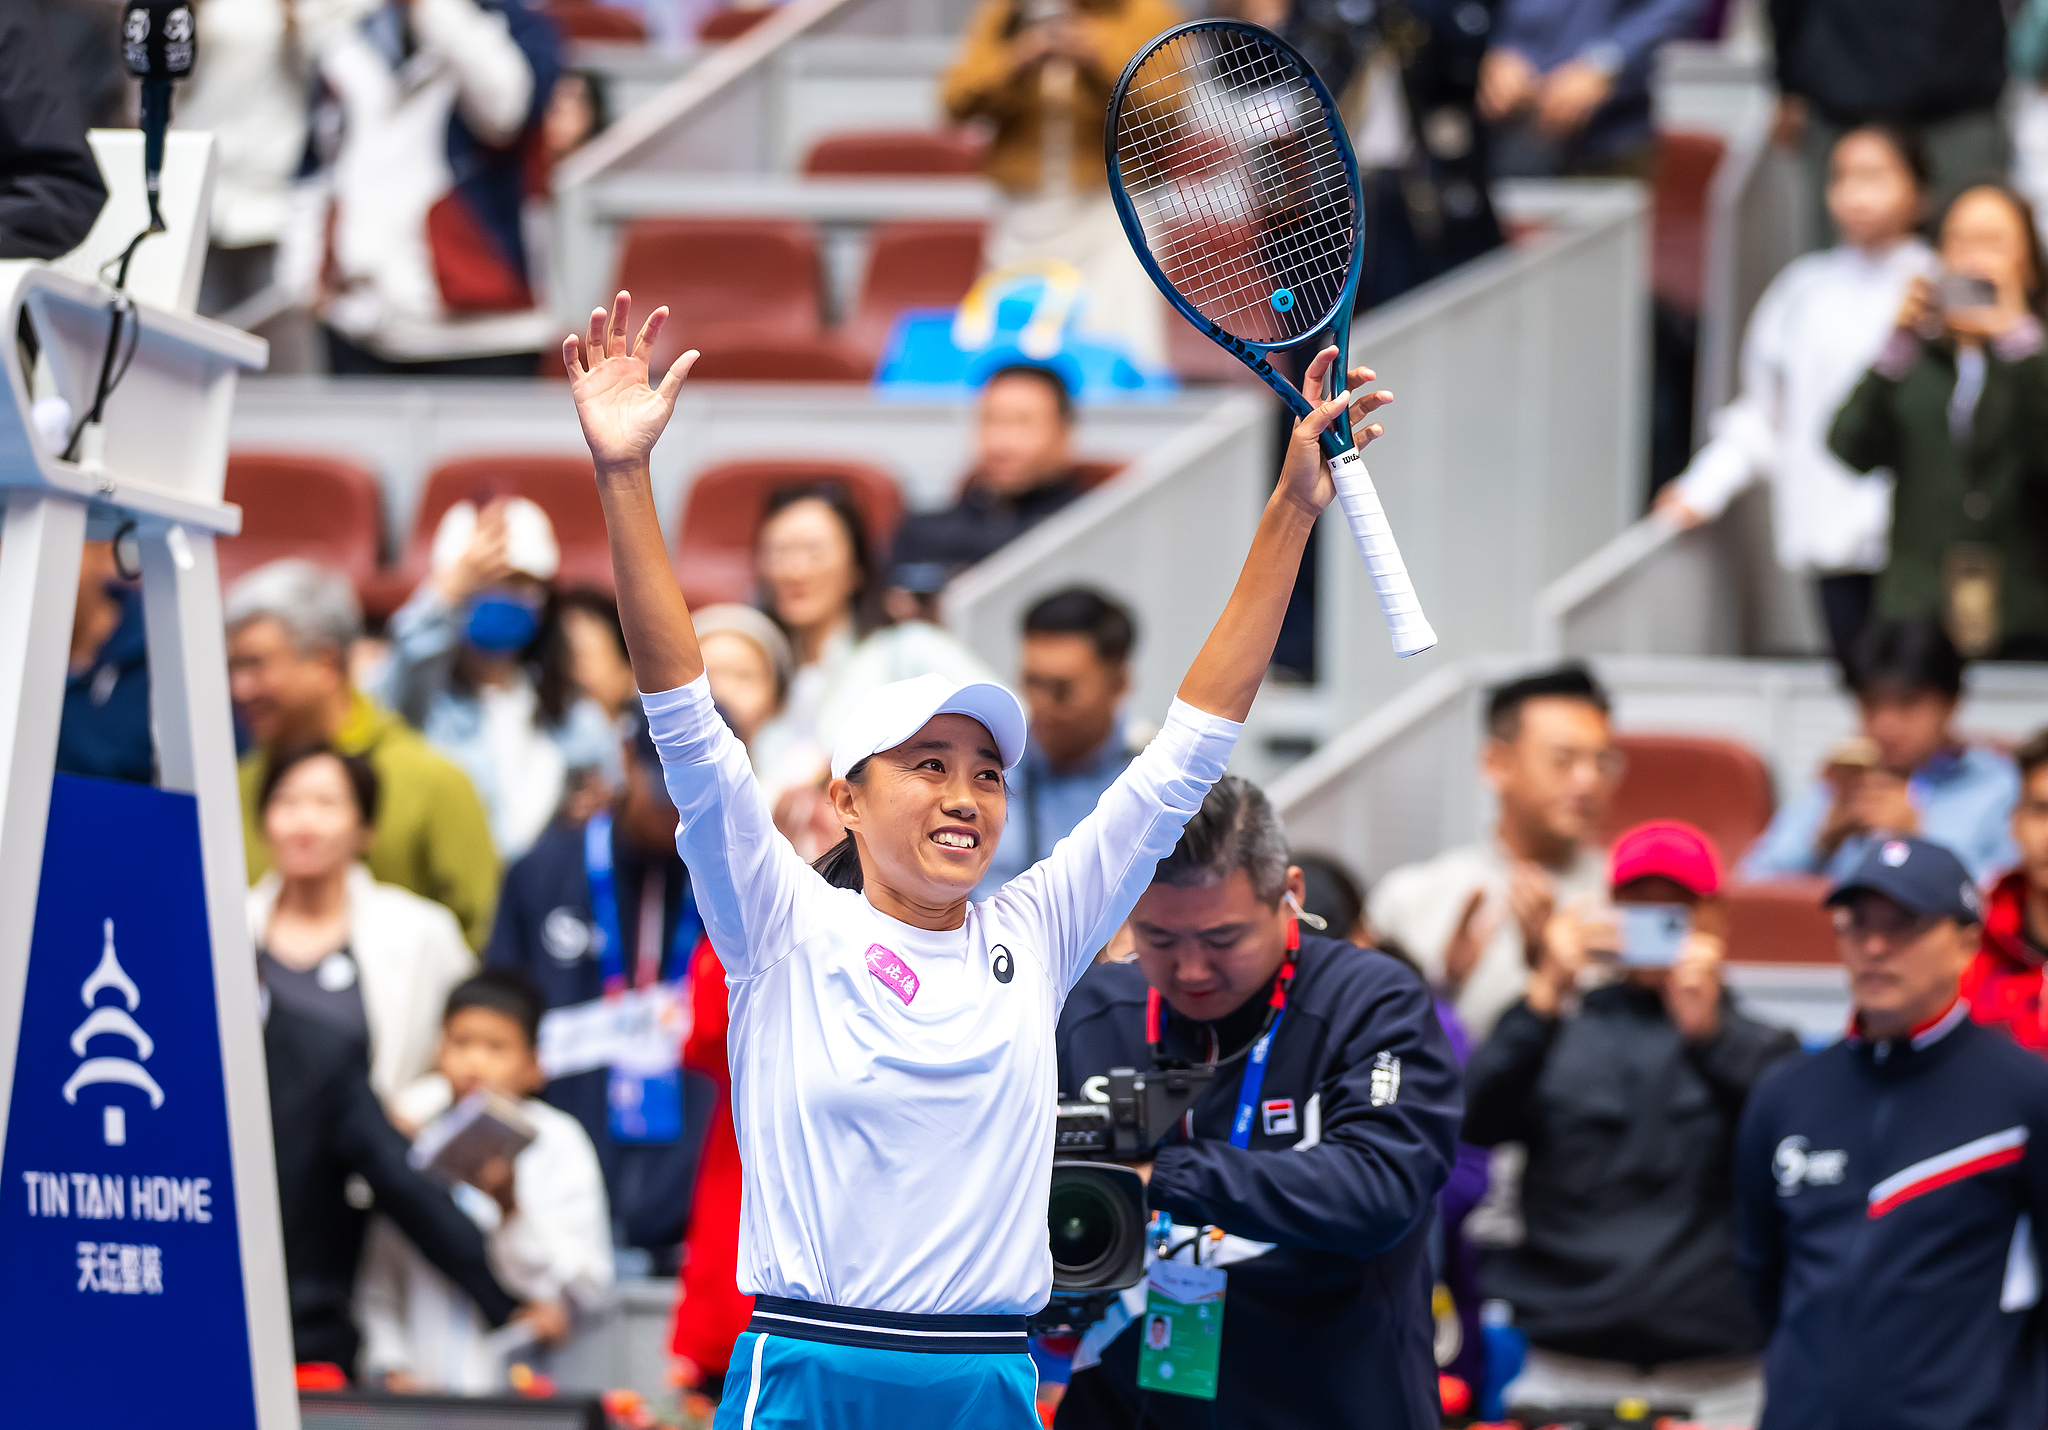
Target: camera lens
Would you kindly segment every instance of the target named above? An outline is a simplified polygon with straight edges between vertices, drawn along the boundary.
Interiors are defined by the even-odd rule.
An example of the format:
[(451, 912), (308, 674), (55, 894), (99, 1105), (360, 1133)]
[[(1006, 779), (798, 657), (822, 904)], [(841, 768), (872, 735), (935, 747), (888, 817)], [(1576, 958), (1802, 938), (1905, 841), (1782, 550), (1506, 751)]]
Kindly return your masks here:
[(1049, 1221), (1052, 1255), (1057, 1276), (1072, 1278), (1084, 1277), (1101, 1266), (1118, 1247), (1120, 1223), (1129, 1218), (1124, 1208), (1099, 1185), (1091, 1181), (1075, 1179), (1057, 1182), (1052, 1189), (1049, 1204)]

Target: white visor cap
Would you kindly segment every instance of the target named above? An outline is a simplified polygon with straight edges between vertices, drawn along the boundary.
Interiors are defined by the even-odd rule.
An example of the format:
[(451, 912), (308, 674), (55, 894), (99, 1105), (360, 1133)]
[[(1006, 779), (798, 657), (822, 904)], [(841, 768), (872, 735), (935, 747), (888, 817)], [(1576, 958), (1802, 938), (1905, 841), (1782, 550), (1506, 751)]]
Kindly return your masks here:
[(934, 673), (882, 686), (859, 701), (846, 720), (832, 750), (831, 775), (841, 779), (859, 761), (906, 743), (935, 716), (955, 713), (979, 721), (994, 738), (1004, 770), (1012, 769), (1021, 758), (1026, 745), (1027, 718), (1018, 698), (1004, 686), (988, 681), (958, 682)]

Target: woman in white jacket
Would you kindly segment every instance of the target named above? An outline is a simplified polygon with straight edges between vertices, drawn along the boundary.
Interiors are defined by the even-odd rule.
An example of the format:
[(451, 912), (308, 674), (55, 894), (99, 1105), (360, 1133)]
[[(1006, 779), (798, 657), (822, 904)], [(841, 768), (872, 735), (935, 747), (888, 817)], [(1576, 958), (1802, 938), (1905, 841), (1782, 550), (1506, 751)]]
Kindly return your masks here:
[(1832, 152), (1826, 201), (1841, 239), (1837, 247), (1800, 257), (1779, 273), (1760, 298), (1744, 338), (1740, 396), (1715, 416), (1712, 439), (1659, 495), (1657, 512), (1686, 527), (1717, 518), (1737, 493), (1761, 476), (1772, 483), (1774, 537), (1779, 562), (1790, 572), (1815, 574), (1830, 645), (1842, 661), (1873, 608), (1875, 573), (1885, 566), (1890, 515), (1890, 474), (1853, 472), (1826, 448), (1830, 423), (1889, 335), (1909, 281), (1938, 267), (1932, 252), (1913, 231), (1921, 218), (1927, 169), (1918, 141), (1889, 126), (1867, 125), (1844, 134)]
[(261, 786), (260, 807), (273, 867), (250, 891), (247, 915), (268, 995), (293, 1009), (361, 1036), (368, 1046), (372, 1087), (387, 1103), (400, 1089), (431, 1070), (438, 1049), (442, 1008), (451, 989), (475, 970), (474, 959), (451, 912), (396, 885), (378, 883), (359, 861), (372, 832), (377, 796), (377, 777), (367, 762), (316, 742), (277, 752)]

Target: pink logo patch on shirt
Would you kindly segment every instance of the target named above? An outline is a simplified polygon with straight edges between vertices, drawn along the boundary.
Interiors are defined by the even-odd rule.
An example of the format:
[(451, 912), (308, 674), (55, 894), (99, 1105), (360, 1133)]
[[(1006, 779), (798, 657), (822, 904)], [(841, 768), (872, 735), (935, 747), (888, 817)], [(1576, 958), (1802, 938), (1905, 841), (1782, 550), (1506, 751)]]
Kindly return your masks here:
[(919, 981), (913, 970), (895, 953), (881, 944), (872, 944), (866, 952), (866, 962), (868, 969), (908, 1006), (914, 1000), (919, 988)]

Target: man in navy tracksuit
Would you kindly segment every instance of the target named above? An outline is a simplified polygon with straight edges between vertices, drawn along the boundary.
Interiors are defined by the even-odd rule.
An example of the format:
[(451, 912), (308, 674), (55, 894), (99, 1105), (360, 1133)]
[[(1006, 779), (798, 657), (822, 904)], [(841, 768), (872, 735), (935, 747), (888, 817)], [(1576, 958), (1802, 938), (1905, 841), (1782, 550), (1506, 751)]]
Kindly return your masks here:
[(2038, 1430), (2048, 1422), (2048, 1320), (2044, 1320), (2038, 1226), (2048, 1227), (2048, 1063), (1970, 1020), (1957, 985), (1978, 944), (1979, 896), (1960, 860), (1937, 844), (1902, 838), (1876, 843), (1830, 897), (1855, 1009), (1848, 1037), (1822, 1052), (1778, 1065), (1752, 1093), (1738, 1134), (1736, 1166), (1741, 1256), (1770, 1339), (1765, 1355), (1767, 1398), (1762, 1430)]
[[(1216, 1401), (1138, 1389), (1139, 1317), (1100, 1346), (1120, 1312), (1083, 1346), (1074, 1375), (1055, 1422), (1063, 1430), (1129, 1430), (1142, 1413), (1153, 1430), (1301, 1430), (1433, 1430), (1439, 1423), (1427, 1238), (1434, 1195), (1447, 1179), (1463, 1109), (1459, 1073), (1422, 978), (1396, 958), (1296, 928), (1302, 873), (1288, 865), (1283, 833), (1264, 795), (1242, 780), (1227, 776), (1211, 792), (1131, 916), (1137, 961), (1096, 966), (1072, 990), (1058, 1030), (1061, 1097), (1097, 1097), (1110, 1067), (1149, 1067), (1148, 1021), (1156, 1017), (1161, 1057), (1237, 1063), (1213, 1081), (1192, 1108), (1193, 1135), (1163, 1145), (1149, 1169), (1148, 1203), (1171, 1215), (1179, 1242), (1205, 1227), (1229, 1233), (1203, 1259), (1227, 1266)], [(1269, 1031), (1262, 1083), (1247, 1073)], [(1233, 1140), (1234, 1124), (1248, 1110), (1245, 1133)]]

